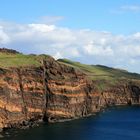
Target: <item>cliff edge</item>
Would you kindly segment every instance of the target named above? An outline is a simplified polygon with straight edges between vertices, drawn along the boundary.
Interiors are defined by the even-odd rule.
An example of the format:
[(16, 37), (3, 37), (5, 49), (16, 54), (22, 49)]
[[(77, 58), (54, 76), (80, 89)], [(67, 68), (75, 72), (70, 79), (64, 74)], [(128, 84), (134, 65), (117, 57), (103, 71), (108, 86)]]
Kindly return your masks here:
[(55, 122), (78, 118), (90, 115), (95, 113), (108, 106), (117, 105), (123, 105), (140, 104), (140, 75), (133, 73), (133, 74), (123, 70), (120, 70), (98, 65), (99, 66), (86, 65), (64, 59), (56, 61), (51, 57), (47, 55), (26, 55), (19, 53), (15, 52), (10, 53), (6, 51), (0, 51), (0, 128), (14, 128), (12, 127), (20, 128), (30, 126), (42, 121)]

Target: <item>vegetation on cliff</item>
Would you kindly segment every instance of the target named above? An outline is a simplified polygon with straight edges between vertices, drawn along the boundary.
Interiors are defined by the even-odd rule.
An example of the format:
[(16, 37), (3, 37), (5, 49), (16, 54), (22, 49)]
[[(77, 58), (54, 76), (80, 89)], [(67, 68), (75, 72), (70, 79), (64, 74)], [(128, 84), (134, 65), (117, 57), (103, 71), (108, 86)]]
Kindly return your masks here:
[[(101, 91), (105, 90), (110, 87), (116, 85), (121, 82), (124, 83), (134, 80), (135, 81), (140, 79), (140, 74), (132, 73), (129, 72), (124, 70), (112, 68), (106, 66), (98, 65), (89, 65), (83, 64), (66, 59), (60, 59), (57, 61), (61, 64), (63, 64), (74, 68), (79, 70), (86, 74), (89, 79), (90, 79), (95, 83), (97, 90)], [(33, 55), (35, 54), (26, 55), (18, 52), (14, 50), (2, 48), (1, 50), (0, 48), (0, 67), (3, 68), (19, 67), (30, 66), (35, 66), (37, 67), (42, 65), (41, 61), (45, 59), (51, 58), (50, 56), (46, 55)]]
[(131, 73), (125, 70), (118, 69), (112, 68), (106, 66), (98, 65), (90, 65), (82, 64), (78, 62), (76, 62), (66, 59), (61, 59), (57, 60), (62, 64), (66, 64), (67, 65), (75, 68), (80, 70), (88, 76), (88, 78), (90, 78), (95, 84), (98, 90), (105, 90), (111, 86), (113, 86), (119, 84), (120, 82), (125, 83), (129, 82), (127, 81), (131, 81), (134, 80), (132, 81), (140, 80), (140, 74), (135, 73)]
[(32, 125), (41, 121), (55, 122), (78, 118), (90, 115), (95, 113), (108, 106), (117, 105), (140, 104), (140, 75), (127, 72), (123, 70), (115, 69), (104, 66), (96, 65), (88, 65), (82, 64), (78, 62), (73, 62), (69, 60), (63, 59), (57, 61), (50, 57), (46, 55), (26, 55), (10, 50), (3, 49), (0, 52), (0, 119), (0, 128), (11, 128), (15, 127), (18, 128), (32, 126)]
[(0, 67), (2, 68), (17, 67), (32, 66), (39, 66), (41, 65), (40, 61), (43, 59), (46, 59), (50, 56), (46, 55), (35, 55), (33, 54), (27, 55), (17, 52), (18, 51), (2, 48), (4, 49), (0, 49)]

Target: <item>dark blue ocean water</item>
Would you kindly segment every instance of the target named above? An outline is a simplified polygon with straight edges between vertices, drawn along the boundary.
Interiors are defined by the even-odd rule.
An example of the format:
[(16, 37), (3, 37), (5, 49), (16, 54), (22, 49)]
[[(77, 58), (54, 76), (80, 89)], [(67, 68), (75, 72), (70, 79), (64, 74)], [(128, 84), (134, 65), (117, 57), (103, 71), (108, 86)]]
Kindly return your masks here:
[(85, 118), (62, 123), (50, 124), (44, 124), (38, 127), (25, 130), (15, 131), (8, 132), (4, 138), (2, 139), (8, 140), (6, 139), (15, 140), (140, 140), (140, 106), (135, 106), (131, 107), (116, 107), (108, 109), (104, 112), (100, 113), (95, 116), (92, 116)]

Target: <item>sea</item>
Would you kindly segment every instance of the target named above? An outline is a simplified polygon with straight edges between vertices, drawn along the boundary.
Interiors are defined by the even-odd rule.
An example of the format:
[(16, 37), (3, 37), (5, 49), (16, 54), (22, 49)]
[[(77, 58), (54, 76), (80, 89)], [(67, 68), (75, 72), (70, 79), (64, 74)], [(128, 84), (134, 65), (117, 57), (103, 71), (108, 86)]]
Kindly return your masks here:
[(84, 118), (79, 119), (65, 122), (50, 124), (46, 123), (34, 128), (30, 128), (25, 130), (18, 130), (12, 129), (8, 131), (6, 131), (0, 134), (0, 139), (5, 140), (140, 140), (140, 106), (122, 106), (118, 107), (111, 107), (95, 115)]

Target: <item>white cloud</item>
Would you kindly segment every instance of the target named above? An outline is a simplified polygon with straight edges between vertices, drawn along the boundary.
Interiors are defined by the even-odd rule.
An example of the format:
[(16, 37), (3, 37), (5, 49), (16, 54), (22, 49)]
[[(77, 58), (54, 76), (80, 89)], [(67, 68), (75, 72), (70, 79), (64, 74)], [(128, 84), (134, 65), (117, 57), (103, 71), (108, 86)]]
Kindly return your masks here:
[(125, 5), (123, 6), (119, 9), (126, 11), (132, 11), (136, 12), (140, 11), (140, 5)]
[(33, 31), (45, 33), (45, 32), (49, 32), (55, 30), (55, 26), (53, 25), (39, 24), (29, 24), (28, 27), (29, 25), (29, 29), (30, 27)]
[(20, 24), (8, 23), (0, 23), (0, 44), (5, 44), (9, 48), (16, 49), (25, 53), (45, 53), (53, 56), (57, 59), (62, 57), (80, 61), (84, 63), (95, 64), (102, 64), (110, 66), (119, 66), (123, 68), (127, 69), (131, 71), (135, 71), (140, 73), (140, 61), (139, 63), (140, 55), (140, 32), (126, 36), (122, 35), (114, 35), (109, 32), (103, 31), (99, 32), (88, 29), (75, 30), (54, 25), (42, 24), (34, 24), (36, 23), (28, 24)]
[(5, 44), (9, 43), (10, 39), (8, 35), (4, 32), (4, 30), (2, 26), (0, 26), (0, 44)]
[(119, 9), (111, 10), (111, 13), (118, 14), (127, 13), (128, 12), (135, 13), (139, 13), (140, 11), (140, 5), (124, 5), (118, 8)]
[[(103, 56), (113, 56), (113, 51), (110, 46), (106, 46), (104, 47), (106, 40), (104, 39), (103, 43), (101, 38), (100, 43), (100, 45), (96, 44), (93, 42), (91, 42), (85, 46), (84, 47), (85, 51), (90, 55)], [(102, 45), (103, 44), (103, 46), (99, 46)]]

